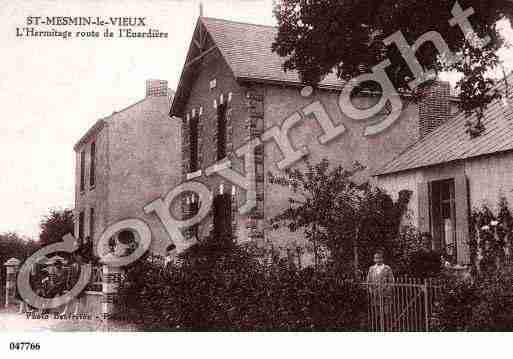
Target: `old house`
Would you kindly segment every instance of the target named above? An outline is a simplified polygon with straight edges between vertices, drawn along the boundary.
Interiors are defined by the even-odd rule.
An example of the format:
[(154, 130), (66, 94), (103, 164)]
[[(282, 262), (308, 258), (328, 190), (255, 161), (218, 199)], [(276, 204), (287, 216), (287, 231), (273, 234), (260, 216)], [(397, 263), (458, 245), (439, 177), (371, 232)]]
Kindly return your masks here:
[(472, 209), (486, 205), (493, 209), (497, 206), (499, 195), (504, 197), (513, 204), (513, 117), (511, 105), (512, 98), (511, 91), (501, 83), (498, 88), (502, 93), (503, 99), (494, 101), (487, 109), (483, 117), (484, 132), (476, 136), (469, 135), (467, 122), (476, 122), (475, 116), (469, 118), (461, 113), (448, 121), (439, 123), (431, 132), (414, 143), (398, 156), (376, 171), (379, 185), (395, 195), (401, 190), (408, 189), (414, 193), (410, 204), (410, 221), (424, 232), (431, 232), (434, 238), (433, 247), (438, 250), (444, 250), (461, 264), (469, 264), (469, 214)]
[[(254, 241), (281, 249), (282, 254), (300, 247), (307, 247), (302, 235), (284, 230), (273, 231), (268, 228), (269, 219), (287, 207), (289, 192), (268, 183), (267, 173), (304, 165), (305, 156), (314, 164), (325, 157), (333, 164), (340, 164), (347, 167), (357, 161), (368, 167), (364, 175), (367, 179), (377, 169), (414, 144), (439, 121), (444, 121), (451, 116), (452, 103), (448, 84), (439, 84), (429, 89), (420, 105), (402, 96), (403, 109), (396, 121), (381, 132), (372, 134), (365, 132), (370, 123), (380, 123), (387, 114), (386, 109), (366, 121), (356, 121), (346, 116), (339, 106), (339, 98), (343, 83), (334, 75), (327, 76), (315, 89), (305, 89), (297, 73), (293, 71), (286, 72), (282, 70), (283, 59), (270, 50), (278, 29), (274, 27), (199, 17), (170, 113), (179, 119), (182, 129), (183, 181), (200, 181), (207, 185), (215, 195), (213, 209), (209, 216), (189, 233), (203, 238), (214, 233), (218, 235), (233, 235), (239, 241)], [(231, 160), (233, 170), (243, 173), (245, 166), (242, 155), (236, 151), (252, 140), (261, 141), (254, 149), (255, 178), (251, 182), (256, 190), (256, 206), (250, 213), (241, 213), (237, 210), (245, 203), (246, 192), (240, 187), (209, 169), (218, 162), (221, 167), (226, 159)], [(374, 93), (361, 93), (352, 99), (354, 105), (364, 108), (372, 107), (379, 100)], [(199, 206), (194, 196), (189, 196), (184, 206), (185, 213), (191, 214)], [(284, 145), (283, 132), (290, 138), (290, 146)]]
[(180, 126), (169, 118), (170, 101), (173, 94), (168, 88), (167, 81), (159, 80), (147, 80), (146, 85), (146, 97), (132, 105), (96, 122), (74, 146), (76, 156), (75, 221), (75, 236), (82, 238), (89, 236), (96, 242), (104, 230), (117, 221), (128, 218), (140, 218), (148, 224), (152, 232), (152, 250), (161, 254), (169, 243), (168, 236), (156, 216), (144, 214), (143, 207), (150, 201), (168, 191), (179, 183), (181, 169)]

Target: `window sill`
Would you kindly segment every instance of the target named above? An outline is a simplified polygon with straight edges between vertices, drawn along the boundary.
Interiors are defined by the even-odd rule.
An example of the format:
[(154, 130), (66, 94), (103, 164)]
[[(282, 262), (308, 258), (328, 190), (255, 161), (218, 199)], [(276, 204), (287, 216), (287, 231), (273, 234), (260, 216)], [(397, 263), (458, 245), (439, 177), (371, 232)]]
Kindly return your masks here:
[(198, 170), (194, 172), (192, 172), (187, 174), (186, 177), (187, 180), (191, 180), (196, 178), (201, 177), (202, 173), (202, 170)]
[(211, 174), (222, 170), (231, 168), (231, 161), (227, 158), (229, 157), (224, 157), (223, 159), (218, 161), (213, 165), (208, 168), (207, 168), (206, 172), (207, 176), (211, 175)]

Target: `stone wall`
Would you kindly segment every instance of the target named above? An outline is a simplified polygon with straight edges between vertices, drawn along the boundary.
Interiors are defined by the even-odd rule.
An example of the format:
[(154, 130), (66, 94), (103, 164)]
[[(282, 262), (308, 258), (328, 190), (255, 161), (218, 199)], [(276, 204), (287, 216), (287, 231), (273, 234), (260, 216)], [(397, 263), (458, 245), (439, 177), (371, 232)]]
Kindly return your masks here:
[[(165, 93), (160, 96), (149, 96), (127, 108), (113, 114), (107, 118), (105, 127), (76, 150), (75, 234), (78, 235), (78, 212), (85, 211), (85, 236), (89, 235), (90, 207), (95, 209), (95, 222), (94, 239), (98, 240), (102, 232), (110, 225), (120, 220), (130, 218), (140, 218), (149, 224), (152, 231), (153, 240), (151, 250), (162, 254), (169, 241), (164, 228), (155, 214), (146, 215), (143, 210), (144, 206), (158, 197), (163, 196), (181, 182), (181, 147), (180, 143), (181, 131), (178, 121), (168, 118), (169, 101)], [(89, 185), (90, 143), (96, 141), (96, 183), (93, 189)], [(80, 151), (86, 149), (86, 191), (80, 192)]]
[[(232, 222), (233, 234), (239, 238), (246, 238), (245, 231), (246, 216), (240, 216), (234, 212), (246, 198), (239, 189), (232, 190), (232, 184), (217, 175), (205, 176), (205, 170), (217, 162), (217, 143), (218, 139), (217, 126), (217, 107), (222, 104), (226, 105), (227, 125), (226, 151), (228, 155), (244, 144), (249, 137), (250, 130), (247, 126), (247, 106), (245, 98), (245, 89), (238, 84), (233, 77), (231, 71), (219, 52), (216, 50), (206, 55), (193, 83), (188, 101), (185, 107), (182, 119), (182, 147), (183, 159), (182, 170), (183, 180), (192, 180), (204, 183), (216, 196), (222, 188), (224, 193), (234, 193), (232, 204), (233, 217)], [(202, 172), (196, 176), (190, 176), (190, 150), (189, 135), (190, 119), (194, 117), (198, 118), (198, 135), (199, 139), (198, 148), (198, 167)], [(202, 238), (208, 236), (213, 228), (213, 219), (212, 212), (200, 223), (198, 236)], [(234, 170), (241, 171), (244, 162), (231, 156)], [(189, 205), (185, 200), (182, 208), (187, 216), (191, 213)], [(210, 86), (215, 80), (215, 88)]]
[(181, 155), (180, 146), (181, 130), (178, 122), (168, 116), (168, 100), (166, 96), (149, 97), (120, 112), (113, 114), (109, 121), (109, 157), (108, 208), (108, 225), (120, 220), (128, 218), (140, 218), (150, 225), (153, 239), (151, 250), (162, 254), (169, 243), (169, 238), (158, 218), (155, 214), (144, 214), (143, 207), (155, 199), (166, 194), (180, 183), (180, 171)]
[[(324, 158), (328, 159), (332, 165), (341, 165), (349, 168), (356, 160), (368, 168), (360, 174), (360, 180), (374, 180), (368, 177), (374, 170), (396, 156), (418, 139), (418, 108), (416, 104), (405, 102), (402, 114), (394, 124), (382, 133), (374, 136), (364, 136), (364, 129), (370, 122), (380, 120), (374, 117), (368, 121), (354, 121), (343, 114), (338, 105), (339, 92), (317, 90), (309, 97), (301, 97), (300, 90), (289, 87), (273, 86), (262, 86), (260, 90), (264, 93), (265, 113), (265, 128), (269, 128), (275, 125), (280, 125), (288, 117), (316, 101), (320, 101), (325, 108), (332, 122), (337, 126), (341, 124), (345, 125), (346, 131), (330, 142), (321, 145), (318, 138), (324, 133), (318, 122), (311, 118), (305, 118), (289, 132), (292, 144), (296, 149), (305, 148), (309, 151), (308, 159), (314, 165)], [(265, 183), (265, 216), (266, 222), (283, 210), (288, 205), (287, 201), (291, 193), (281, 186), (271, 185), (266, 176)], [(283, 255), (297, 246), (306, 246), (302, 232), (292, 233), (285, 229), (274, 231), (267, 227), (266, 238), (275, 242), (275, 248), (279, 248)], [(270, 171), (277, 174), (281, 172), (276, 165), (283, 157), (279, 148), (273, 140), (265, 143), (264, 167), (266, 172)], [(374, 97), (362, 96), (353, 100), (356, 106), (362, 108), (368, 107), (377, 101)], [(291, 167), (305, 169), (304, 161), (300, 161)]]
[[(78, 221), (80, 212), (84, 211), (84, 235), (96, 238), (106, 226), (108, 221), (108, 203), (106, 200), (108, 196), (109, 166), (108, 150), (109, 144), (109, 130), (107, 125), (86, 142), (76, 149), (75, 174), (75, 206), (74, 210), (75, 230), (75, 236), (78, 237)], [(91, 188), (90, 183), (91, 143), (95, 141), (96, 151), (95, 180), (95, 185)], [(85, 186), (84, 191), (80, 191), (80, 155), (81, 151), (85, 151)], [(94, 208), (95, 217), (94, 224), (94, 233), (90, 233), (90, 208)]]

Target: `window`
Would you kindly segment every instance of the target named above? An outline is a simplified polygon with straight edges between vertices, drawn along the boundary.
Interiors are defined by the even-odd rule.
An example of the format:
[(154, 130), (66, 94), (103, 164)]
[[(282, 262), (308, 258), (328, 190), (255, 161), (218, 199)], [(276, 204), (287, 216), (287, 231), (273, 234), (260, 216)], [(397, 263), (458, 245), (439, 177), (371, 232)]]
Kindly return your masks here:
[(198, 117), (194, 117), (190, 119), (190, 172), (194, 172), (198, 170), (198, 133)]
[(468, 180), (464, 173), (457, 169), (451, 169), (455, 176), (449, 179), (436, 178), (431, 181), (419, 182), (417, 187), (418, 201), (418, 227), (421, 232), (430, 232), (433, 238), (433, 249), (441, 251), (448, 255), (448, 259), (454, 263), (465, 264), (470, 263), (470, 250), (468, 242), (468, 238), (470, 237), (469, 226), (470, 211), (469, 207), (470, 201), (470, 196)]
[(431, 232), (433, 236), (433, 245), (434, 249), (444, 251), (450, 256), (456, 258), (457, 251), (456, 240), (456, 230), (455, 191), (455, 184), (453, 179), (448, 180), (434, 181), (430, 183), (431, 223)]
[(83, 241), (84, 237), (84, 213), (82, 210), (79, 214), (78, 232), (78, 238), (82, 239)]
[(224, 194), (215, 196), (213, 205), (214, 215), (213, 223), (214, 225), (214, 235), (216, 239), (223, 239), (227, 240), (231, 239), (232, 231), (232, 220), (231, 195), (229, 194)]
[(221, 160), (226, 157), (226, 104), (220, 104), (217, 109), (217, 161)]
[[(199, 211), (199, 202), (198, 204), (199, 199), (197, 198), (196, 197), (195, 201), (190, 203), (190, 210), (191, 218), (196, 215)], [(197, 223), (191, 227), (191, 232), (192, 236), (198, 239), (199, 233), (199, 223)]]
[(80, 190), (82, 193), (85, 189), (85, 152), (83, 149), (80, 154)]
[(91, 158), (90, 159), (90, 187), (94, 187), (95, 185), (95, 175), (96, 155), (96, 147), (95, 142), (93, 142), (91, 143), (90, 154)]
[(95, 219), (95, 213), (94, 208), (90, 208), (90, 212), (89, 227), (89, 236), (92, 238), (94, 238)]

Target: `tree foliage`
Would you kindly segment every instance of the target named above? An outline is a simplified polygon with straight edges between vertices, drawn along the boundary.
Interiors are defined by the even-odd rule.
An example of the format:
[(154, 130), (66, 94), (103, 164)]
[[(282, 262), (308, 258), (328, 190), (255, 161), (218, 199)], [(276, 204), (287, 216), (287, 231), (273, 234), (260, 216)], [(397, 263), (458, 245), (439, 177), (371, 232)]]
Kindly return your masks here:
[(12, 232), (0, 234), (0, 290), (1, 288), (0, 297), (1, 298), (5, 290), (5, 270), (4, 263), (11, 258), (15, 258), (20, 259), (21, 263), (39, 248), (38, 243), (32, 240), (23, 238), (19, 234)]
[(506, 198), (501, 196), (498, 201), (496, 214), (486, 204), (479, 208), (474, 208), (470, 220), (470, 238), (469, 242), (471, 262), (473, 266), (473, 270), (481, 274), (485, 272), (499, 270), (503, 265), (512, 261), (513, 255), (513, 216), (510, 211), (508, 202)]
[(478, 114), (497, 96), (488, 94), (494, 83), (486, 73), (498, 65), (497, 50), (505, 43), (496, 25), (500, 19), (510, 19), (513, 13), (513, 2), (506, 0), (483, 1), (479, 0), (462, 0), (458, 2), (464, 11), (472, 6), (474, 13), (470, 19), (477, 36), (482, 39), (489, 35), (491, 41), (483, 48), (476, 48), (473, 39), (466, 38), (459, 27), (449, 25), (455, 0), (386, 0), (377, 2), (373, 0), (283, 0), (276, 3), (275, 13), (279, 26), (278, 34), (273, 45), (273, 51), (286, 58), (283, 65), (285, 70), (297, 70), (306, 83), (316, 84), (328, 74), (334, 71), (341, 79), (348, 80), (357, 76), (386, 59), (392, 61), (386, 72), (398, 90), (412, 92), (408, 85), (413, 75), (396, 45), (386, 45), (382, 40), (400, 30), (410, 45), (428, 31), (437, 31), (447, 43), (451, 51), (461, 57), (462, 61), (451, 64), (444, 60), (447, 54), (441, 54), (429, 41), (417, 50), (417, 58), (424, 69), (433, 71), (454, 70), (466, 76), (459, 82), (461, 106), (467, 113), (477, 110)]
[(62, 241), (63, 236), (69, 233), (74, 233), (73, 213), (71, 209), (67, 209), (61, 210), (52, 209), (49, 214), (45, 216), (42, 220), (40, 224), (40, 230), (39, 241), (42, 247), (54, 243)]
[(289, 206), (271, 220), (273, 228), (286, 227), (292, 232), (303, 230), (309, 241), (321, 244), (328, 248), (333, 262), (343, 265), (352, 260), (356, 260), (355, 253), (363, 259), (362, 263), (366, 265), (370, 263), (373, 250), (384, 248), (388, 255), (392, 258), (399, 232), (401, 220), (406, 211), (411, 193), (407, 191), (401, 191), (398, 201), (394, 202), (383, 190), (372, 186), (367, 182), (358, 182), (353, 178), (364, 168), (356, 163), (353, 169), (347, 170), (340, 166), (331, 169), (328, 160), (323, 160), (314, 166), (307, 161), (305, 172), (298, 169), (286, 169), (284, 175), (269, 174), (270, 183), (290, 188)]

